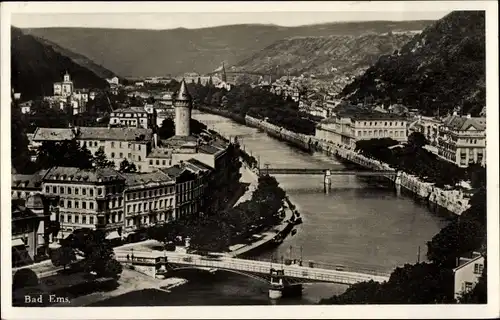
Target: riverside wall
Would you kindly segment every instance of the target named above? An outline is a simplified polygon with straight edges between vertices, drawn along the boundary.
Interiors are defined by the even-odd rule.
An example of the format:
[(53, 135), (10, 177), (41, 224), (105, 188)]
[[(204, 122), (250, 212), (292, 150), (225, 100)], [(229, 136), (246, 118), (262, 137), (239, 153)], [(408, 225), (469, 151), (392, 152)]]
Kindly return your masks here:
[[(265, 121), (248, 116), (246, 116), (245, 121), (248, 126), (258, 128), (277, 138), (303, 148), (313, 151), (320, 151), (332, 156), (335, 156), (347, 161), (372, 170), (395, 170), (385, 163), (364, 156), (356, 152), (341, 145), (336, 145), (309, 135), (301, 134), (282, 128)], [(431, 203), (435, 204), (457, 215), (461, 215), (465, 210), (469, 208), (469, 199), (459, 190), (446, 190), (436, 187), (431, 183), (423, 181), (418, 177), (402, 171), (398, 171), (396, 175), (388, 175), (387, 177), (399, 187), (404, 188), (420, 198), (426, 199)]]

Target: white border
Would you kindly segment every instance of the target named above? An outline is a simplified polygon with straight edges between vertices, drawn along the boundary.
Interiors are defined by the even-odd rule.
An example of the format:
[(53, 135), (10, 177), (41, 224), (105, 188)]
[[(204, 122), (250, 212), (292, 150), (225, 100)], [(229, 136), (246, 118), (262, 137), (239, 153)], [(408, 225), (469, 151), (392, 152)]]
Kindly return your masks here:
[[(304, 2), (235, 2), (228, 5), (228, 2), (139, 2), (114, 3), (108, 2), (85, 3), (81, 2), (33, 2), (1, 3), (1, 118), (1, 200), (2, 270), (2, 319), (84, 319), (199, 318), (376, 318), (494, 318), (499, 316), (499, 239), (498, 191), (499, 187), (498, 172), (498, 74), (498, 5), (496, 1), (446, 1), (438, 2), (426, 1), (404, 2)], [(487, 134), (489, 138), (487, 148), (488, 178), (488, 298), (489, 304), (485, 306), (463, 305), (393, 306), (269, 306), (207, 307), (142, 307), (96, 308), (86, 307), (81, 313), (71, 308), (11, 308), (11, 287), (10, 252), (8, 244), (11, 240), (10, 219), (10, 79), (10, 19), (12, 13), (70, 13), (171, 12), (215, 12), (326, 11), (445, 11), (447, 10), (486, 10), (487, 88)]]

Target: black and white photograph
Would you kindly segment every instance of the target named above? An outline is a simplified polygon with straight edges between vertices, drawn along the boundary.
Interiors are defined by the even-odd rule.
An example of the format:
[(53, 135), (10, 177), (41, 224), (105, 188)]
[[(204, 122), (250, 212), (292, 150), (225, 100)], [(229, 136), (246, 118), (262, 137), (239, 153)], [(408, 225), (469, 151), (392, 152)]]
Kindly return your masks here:
[[(392, 306), (399, 317), (499, 317), (498, 112), (498, 4), (494, 1), (376, 2), (187, 2), (2, 3), (2, 216), (2, 319), (182, 318), (215, 318), (308, 317), (337, 318), (388, 317)], [(337, 307), (353, 307), (348, 314)], [(231, 307), (229, 314), (217, 307)], [(441, 308), (418, 312), (432, 306)]]

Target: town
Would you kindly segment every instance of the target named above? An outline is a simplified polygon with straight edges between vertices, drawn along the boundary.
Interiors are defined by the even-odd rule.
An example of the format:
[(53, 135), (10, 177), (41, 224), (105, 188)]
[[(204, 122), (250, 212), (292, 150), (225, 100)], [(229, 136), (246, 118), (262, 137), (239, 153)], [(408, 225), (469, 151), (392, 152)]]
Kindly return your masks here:
[[(306, 303), (305, 287), (319, 283), (342, 287), (338, 294), (325, 296), (313, 303), (326, 304), (370, 304), (484, 303), (486, 292), (486, 101), (440, 102), (431, 89), (425, 97), (383, 88), (384, 63), (399, 59), (403, 51), (391, 50), (368, 70), (344, 72), (333, 66), (326, 71), (335, 78), (278, 65), (259, 72), (222, 60), (212, 72), (188, 72), (142, 77), (114, 76), (87, 83), (81, 70), (69, 68), (60, 72), (49, 93), (45, 84), (41, 94), (11, 88), (12, 138), (11, 200), (13, 299), (14, 306), (117, 306), (140, 305), (151, 296), (176, 297), (174, 287), (183, 286), (197, 292), (196, 282), (209, 282), (213, 303), (219, 303), (217, 284), (223, 282), (234, 287), (246, 286), (257, 305), (291, 299)], [(224, 272), (264, 283), (264, 288), (251, 292), (251, 286), (219, 275)], [(192, 299), (204, 303), (202, 292)], [(423, 33), (434, 31), (432, 23)]]

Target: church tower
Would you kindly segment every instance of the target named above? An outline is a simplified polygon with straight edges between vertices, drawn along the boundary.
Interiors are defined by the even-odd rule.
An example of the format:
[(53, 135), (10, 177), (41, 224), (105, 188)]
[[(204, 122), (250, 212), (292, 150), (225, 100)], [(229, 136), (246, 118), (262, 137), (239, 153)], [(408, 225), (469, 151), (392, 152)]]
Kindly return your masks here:
[(175, 112), (175, 136), (190, 136), (190, 125), (192, 105), (192, 99), (187, 89), (187, 86), (184, 79), (183, 79), (179, 90), (177, 94), (174, 102)]

